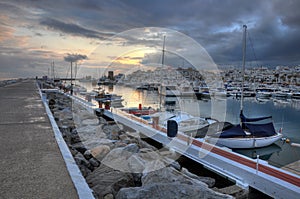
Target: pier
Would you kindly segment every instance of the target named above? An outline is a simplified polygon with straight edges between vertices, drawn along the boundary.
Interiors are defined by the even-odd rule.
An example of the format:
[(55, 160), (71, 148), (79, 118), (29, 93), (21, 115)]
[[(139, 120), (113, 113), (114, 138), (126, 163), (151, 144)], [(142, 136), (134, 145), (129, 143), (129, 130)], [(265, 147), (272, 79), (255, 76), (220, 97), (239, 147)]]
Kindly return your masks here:
[[(206, 168), (232, 181), (239, 187), (243, 189), (248, 189), (251, 187), (269, 196), (276, 198), (298, 198), (300, 194), (300, 179), (298, 175), (280, 168), (275, 167), (260, 159), (252, 159), (242, 155), (233, 152), (229, 149), (212, 145), (202, 140), (198, 140), (179, 132), (175, 138), (169, 138), (166, 134), (167, 130), (160, 127), (150, 125), (145, 121), (140, 118), (117, 109), (112, 108), (109, 110), (100, 109), (104, 116), (119, 123), (130, 127), (143, 135), (152, 139), (169, 149), (177, 152), (201, 164)], [(95, 107), (83, 102), (80, 98), (66, 94), (74, 100), (84, 104), (91, 109), (95, 109)]]
[(300, 180), (299, 176), (279, 168), (270, 165), (265, 161), (258, 159), (254, 160), (230, 151), (228, 149), (215, 146), (199, 140), (194, 139), (179, 132), (175, 138), (170, 138), (166, 136), (166, 130), (161, 128), (153, 127), (145, 123), (140, 121), (141, 119), (127, 114), (114, 108), (112, 111), (107, 110), (103, 111), (106, 116), (111, 118), (118, 122), (129, 126), (144, 135), (162, 144), (171, 150), (173, 150), (201, 164), (206, 168), (215, 172), (227, 178), (236, 183), (236, 185), (244, 189), (251, 187), (275, 198), (298, 198), (300, 194)]
[[(57, 138), (54, 134), (55, 130), (52, 125), (48, 113), (47, 113), (36, 84), (34, 80), (23, 80), (23, 81), (0, 87), (0, 145), (0, 149), (2, 157), (0, 163), (0, 177), (1, 181), (0, 190), (0, 198), (7, 198), (84, 198), (82, 194), (85, 190), (79, 190), (76, 184), (80, 184), (80, 173), (79, 171), (76, 181), (70, 172), (70, 165), (72, 165), (72, 156), (70, 155), (66, 163), (66, 158), (69, 153), (60, 151), (62, 142), (58, 142)], [(81, 185), (80, 189), (85, 189)]]

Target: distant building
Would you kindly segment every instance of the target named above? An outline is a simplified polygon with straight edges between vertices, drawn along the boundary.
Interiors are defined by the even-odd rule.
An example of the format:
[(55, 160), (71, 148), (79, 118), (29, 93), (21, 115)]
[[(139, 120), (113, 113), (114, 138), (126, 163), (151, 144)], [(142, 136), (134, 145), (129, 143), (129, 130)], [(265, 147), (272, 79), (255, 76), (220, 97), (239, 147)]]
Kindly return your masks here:
[(108, 79), (110, 80), (114, 80), (114, 72), (112, 71), (108, 71)]

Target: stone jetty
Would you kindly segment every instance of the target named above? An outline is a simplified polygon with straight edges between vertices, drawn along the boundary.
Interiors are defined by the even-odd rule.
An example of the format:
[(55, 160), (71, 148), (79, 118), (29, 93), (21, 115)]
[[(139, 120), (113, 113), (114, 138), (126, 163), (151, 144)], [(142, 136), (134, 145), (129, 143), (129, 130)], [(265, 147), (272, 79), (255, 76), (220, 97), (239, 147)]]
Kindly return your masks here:
[(213, 189), (215, 182), (214, 178), (197, 176), (181, 166), (176, 160), (176, 156), (173, 151), (165, 150), (160, 150), (144, 141), (141, 137), (139, 133), (112, 121), (107, 121), (101, 117), (97, 117), (92, 111), (60, 93), (49, 93), (47, 96), (50, 108), (64, 138), (73, 156), (88, 184), (93, 191), (96, 198), (101, 198), (108, 199), (112, 198), (121, 199), (146, 198), (179, 198), (233, 198), (232, 196), (223, 194), (218, 192)]
[(38, 91), (35, 80), (17, 80), (0, 82), (0, 149), (1, 153), (0, 170), (0, 177), (1, 181), (0, 186), (0, 198), (10, 199), (11, 198), (65, 198), (76, 199), (78, 196), (68, 172), (55, 139), (53, 135), (53, 131)]

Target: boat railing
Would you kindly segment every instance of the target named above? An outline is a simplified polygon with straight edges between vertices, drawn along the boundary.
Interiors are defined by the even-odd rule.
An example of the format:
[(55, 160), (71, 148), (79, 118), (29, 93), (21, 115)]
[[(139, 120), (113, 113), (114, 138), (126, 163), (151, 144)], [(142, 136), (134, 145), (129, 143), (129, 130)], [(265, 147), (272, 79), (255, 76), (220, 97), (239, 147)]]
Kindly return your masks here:
[(148, 126), (149, 127), (153, 128), (159, 131), (161, 131), (165, 133), (167, 132), (167, 129), (158, 125), (159, 124), (148, 124), (150, 123), (146, 120), (140, 117), (136, 116), (133, 114), (131, 114), (118, 108), (111, 108), (111, 111), (120, 116), (122, 116), (135, 121), (138, 122), (143, 123), (143, 124)]

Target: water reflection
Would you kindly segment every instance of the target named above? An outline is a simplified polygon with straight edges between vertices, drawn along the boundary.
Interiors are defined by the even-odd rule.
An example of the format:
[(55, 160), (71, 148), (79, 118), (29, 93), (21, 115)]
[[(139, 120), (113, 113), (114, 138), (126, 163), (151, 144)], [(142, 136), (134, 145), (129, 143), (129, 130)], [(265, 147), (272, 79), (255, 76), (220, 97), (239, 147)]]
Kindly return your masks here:
[(233, 151), (251, 158), (254, 159), (256, 159), (258, 155), (259, 157), (259, 159), (265, 160), (269, 160), (274, 153), (277, 153), (275, 154), (279, 155), (279, 152), (282, 151), (282, 148), (276, 144), (272, 144), (272, 145), (266, 147), (253, 149), (234, 149)]
[[(299, 121), (300, 115), (300, 100), (292, 99), (289, 100), (275, 99), (266, 100), (262, 102), (258, 102), (255, 97), (244, 99), (244, 111), (247, 116), (255, 117), (272, 115), (273, 117), (274, 125), (276, 130), (283, 128), (283, 135), (288, 138), (294, 143), (300, 143), (300, 135), (299, 137), (300, 125)], [(229, 97), (224, 100), (212, 99), (214, 100), (198, 100), (195, 98), (192, 97), (188, 98), (177, 98), (179, 108), (183, 111), (187, 112), (195, 116), (210, 117), (223, 121), (227, 121), (235, 124), (239, 123), (240, 101)], [(254, 159), (258, 154), (261, 159), (268, 161), (271, 165), (283, 166), (300, 159), (300, 147), (292, 147), (288, 144), (281, 145), (280, 142), (264, 148), (243, 150), (235, 150), (235, 151)], [(105, 86), (104, 87), (106, 91), (123, 96), (124, 101), (122, 102), (125, 107), (137, 107), (141, 104), (145, 107), (159, 108), (159, 96), (157, 91), (138, 91), (132, 88), (116, 85), (111, 87)], [(90, 92), (95, 86), (90, 85), (92, 83), (85, 83), (83, 84)]]

